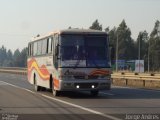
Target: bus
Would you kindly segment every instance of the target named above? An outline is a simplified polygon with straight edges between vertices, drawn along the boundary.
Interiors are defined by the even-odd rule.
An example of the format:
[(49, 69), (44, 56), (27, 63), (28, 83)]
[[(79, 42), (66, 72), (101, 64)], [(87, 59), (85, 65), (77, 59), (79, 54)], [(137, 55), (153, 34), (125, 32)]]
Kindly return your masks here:
[(89, 91), (92, 96), (97, 96), (100, 90), (110, 90), (111, 86), (111, 65), (109, 48), (108, 37), (107, 33), (105, 32), (95, 30), (75, 29), (69, 29), (65, 30), (60, 30), (41, 37), (41, 36), (35, 38), (28, 43), (28, 56), (27, 61), (28, 81), (34, 85), (36, 91), (40, 91), (44, 88), (52, 90), (54, 96), (59, 96), (62, 91)]

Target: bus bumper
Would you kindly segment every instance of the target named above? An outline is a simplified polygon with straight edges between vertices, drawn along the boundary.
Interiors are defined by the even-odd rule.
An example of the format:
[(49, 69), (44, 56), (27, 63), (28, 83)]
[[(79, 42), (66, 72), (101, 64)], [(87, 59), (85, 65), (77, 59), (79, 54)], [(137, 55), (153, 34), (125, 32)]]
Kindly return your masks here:
[(75, 90), (79, 91), (83, 91), (98, 90), (110, 90), (111, 86), (111, 80), (109, 79), (107, 80), (91, 80), (87, 81), (83, 80), (75, 80), (77, 81), (73, 80), (75, 81), (69, 80), (68, 81), (60, 80), (59, 92), (60, 91), (77, 91)]

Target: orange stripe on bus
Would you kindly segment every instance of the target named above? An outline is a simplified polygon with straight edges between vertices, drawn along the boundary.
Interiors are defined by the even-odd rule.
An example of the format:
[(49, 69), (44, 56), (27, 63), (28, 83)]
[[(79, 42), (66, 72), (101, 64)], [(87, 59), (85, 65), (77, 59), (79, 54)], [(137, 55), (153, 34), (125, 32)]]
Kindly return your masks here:
[(27, 66), (28, 64), (28, 78), (30, 79), (32, 71), (35, 70), (36, 70), (40, 77), (44, 80), (49, 80), (50, 76), (50, 74), (47, 69), (45, 65), (41, 65), (43, 66), (39, 67), (35, 59), (31, 59), (28, 63)]
[(54, 88), (59, 89), (59, 80), (58, 79), (54, 79)]
[(110, 71), (104, 70), (96, 70), (92, 71), (89, 75), (106, 75), (110, 74)]

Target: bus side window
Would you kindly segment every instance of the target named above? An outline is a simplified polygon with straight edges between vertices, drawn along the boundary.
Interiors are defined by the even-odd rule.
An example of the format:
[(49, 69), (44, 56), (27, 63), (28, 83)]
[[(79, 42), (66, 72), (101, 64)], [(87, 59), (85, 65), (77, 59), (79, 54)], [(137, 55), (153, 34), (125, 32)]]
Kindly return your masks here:
[(32, 50), (32, 44), (30, 44), (29, 49), (29, 56), (33, 55), (31, 54)]
[(32, 53), (33, 50), (32, 49), (33, 44), (31, 43), (29, 46), (29, 56), (30, 56), (34, 55)]
[(53, 36), (52, 39), (52, 45), (53, 55), (53, 59), (55, 62), (55, 36)]
[(30, 51), (30, 55), (33, 56), (33, 43), (31, 43)]
[(42, 40), (42, 55), (46, 54), (47, 52), (47, 39), (43, 39), (45, 40)]
[(34, 54), (33, 49), (33, 42), (32, 45), (32, 53), (31, 53), (33, 57), (33, 52)]
[(51, 37), (47, 39), (47, 52), (48, 54), (52, 53), (52, 38)]
[(32, 44), (29, 44), (28, 47), (28, 56), (30, 56), (30, 45)]
[(37, 55), (41, 55), (42, 51), (42, 41), (38, 41), (37, 44), (38, 42), (37, 46), (38, 44), (37, 51)]
[(37, 49), (37, 42), (34, 42), (33, 47), (33, 55), (36, 56), (38, 52)]

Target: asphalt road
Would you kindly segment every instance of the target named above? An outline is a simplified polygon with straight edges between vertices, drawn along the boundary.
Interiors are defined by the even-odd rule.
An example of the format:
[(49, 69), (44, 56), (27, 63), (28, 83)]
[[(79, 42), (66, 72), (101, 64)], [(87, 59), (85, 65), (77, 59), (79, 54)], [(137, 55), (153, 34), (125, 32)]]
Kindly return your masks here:
[(87, 92), (64, 92), (61, 96), (57, 97), (53, 97), (52, 93), (48, 91), (35, 92), (33, 86), (28, 83), (26, 76), (12, 74), (0, 73), (0, 119), (7, 120), (6, 118), (11, 118), (9, 120), (14, 118), (16, 120), (40, 119), (51, 120), (53, 119), (58, 120), (89, 120), (103, 120), (124, 119), (128, 120), (137, 119), (142, 119), (146, 118), (147, 119), (151, 118), (155, 120), (160, 119), (160, 91), (158, 90), (134, 89), (136, 88), (121, 87), (113, 86), (110, 91), (101, 91), (98, 97), (93, 97)]

